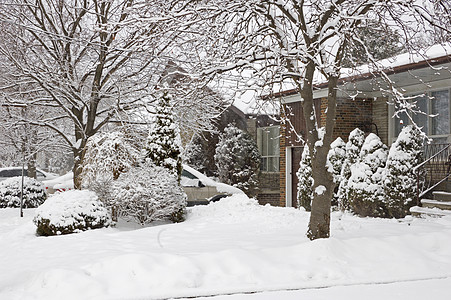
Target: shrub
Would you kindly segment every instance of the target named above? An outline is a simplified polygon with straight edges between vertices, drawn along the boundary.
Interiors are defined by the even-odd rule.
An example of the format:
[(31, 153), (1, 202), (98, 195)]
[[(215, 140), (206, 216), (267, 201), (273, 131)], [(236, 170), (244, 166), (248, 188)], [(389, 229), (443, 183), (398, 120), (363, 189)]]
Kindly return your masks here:
[(249, 134), (230, 124), (224, 129), (224, 133), (220, 136), (219, 141), (216, 147), (215, 156), (215, 162), (218, 170), (219, 180), (224, 183), (232, 185), (244, 191), (247, 195), (251, 197), (255, 195), (257, 191), (258, 181), (258, 172), (259, 172), (261, 156), (254, 140)]
[(361, 148), (365, 139), (365, 135), (363, 131), (357, 128), (350, 132), (348, 140), (346, 144), (346, 158), (344, 161), (340, 175), (340, 182), (338, 190), (338, 203), (341, 210), (349, 209), (349, 198), (348, 181), (351, 175), (351, 166), (359, 159)]
[(369, 216), (372, 217), (387, 217), (387, 212), (384, 201), (383, 183), (384, 181), (384, 170), (387, 158), (387, 146), (385, 146), (377, 135), (370, 133), (365, 140), (360, 153), (360, 157), (356, 163), (351, 166), (351, 175), (348, 182), (348, 189), (350, 208), (357, 214), (363, 217)]
[(423, 143), (423, 137), (419, 129), (411, 125), (409, 125), (403, 128), (397, 139), (391, 146), (387, 160), (384, 190), (386, 198), (389, 215), (390, 217), (401, 218), (405, 216), (412, 205), (416, 195), (416, 175), (413, 168), (421, 162)]
[(119, 217), (128, 221), (133, 220), (143, 225), (157, 220), (168, 219), (174, 222), (183, 222), (187, 197), (178, 181), (177, 174), (165, 167), (157, 166), (149, 159), (141, 166), (133, 168), (128, 172), (123, 174), (113, 183), (112, 197), (113, 195), (113, 205), (117, 209)]
[[(0, 208), (4, 208), (8, 207), (15, 208), (20, 208), (20, 200), (22, 181), (22, 177), (12, 177), (0, 182)], [(23, 200), (23, 208), (35, 208), (42, 204), (46, 199), (47, 196), (45, 192), (44, 187), (42, 183), (32, 178), (28, 177), (24, 177)]]
[(53, 195), (43, 204), (37, 208), (33, 221), (37, 227), (37, 235), (48, 236), (66, 234), (105, 227), (107, 227), (112, 224), (107, 210), (99, 200), (97, 196), (94, 192), (87, 190), (73, 190)]
[(330, 148), (327, 159), (328, 159), (328, 163), (330, 171), (333, 171), (333, 178), (335, 186), (334, 193), (334, 197), (332, 201), (332, 205), (338, 206), (338, 190), (341, 179), (341, 172), (344, 162), (346, 158), (346, 144), (339, 136), (335, 141), (331, 143)]
[(298, 178), (297, 195), (298, 207), (304, 207), (307, 211), (311, 211), (311, 202), (313, 199), (313, 189), (312, 191), (313, 183), (312, 172), (311, 157), (309, 151), (308, 145), (305, 145), (302, 154), (299, 168), (296, 174)]
[(82, 168), (81, 179), (82, 177), (82, 186), (95, 192), (101, 201), (107, 204), (110, 196), (112, 181), (117, 179), (121, 173), (127, 172), (136, 162), (139, 158), (139, 151), (132, 141), (123, 132), (111, 132), (107, 133), (97, 133), (89, 138), (85, 147), (85, 153)]

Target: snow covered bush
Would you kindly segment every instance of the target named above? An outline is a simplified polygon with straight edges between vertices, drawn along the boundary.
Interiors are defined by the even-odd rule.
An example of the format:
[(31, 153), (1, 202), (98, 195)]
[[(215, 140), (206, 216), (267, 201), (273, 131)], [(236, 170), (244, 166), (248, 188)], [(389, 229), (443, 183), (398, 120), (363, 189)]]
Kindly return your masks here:
[(133, 220), (141, 224), (146, 224), (157, 220), (168, 219), (174, 222), (182, 222), (184, 218), (187, 197), (178, 180), (177, 175), (166, 168), (161, 166), (156, 166), (151, 160), (147, 160), (142, 165), (131, 169), (126, 173), (120, 175), (118, 179), (113, 184), (112, 194), (113, 204), (116, 207), (119, 217), (128, 221)]
[(37, 234), (43, 236), (47, 236), (65, 234), (106, 227), (112, 224), (107, 210), (99, 200), (97, 196), (93, 191), (85, 190), (72, 190), (52, 195), (46, 202), (37, 208), (33, 221), (37, 228)]
[(249, 196), (253, 196), (255, 195), (258, 182), (258, 175), (261, 157), (256, 144), (253, 138), (249, 134), (230, 124), (224, 129), (224, 133), (220, 136), (219, 143), (217, 144), (215, 156), (215, 162), (218, 169), (219, 180), (224, 183), (232, 185), (244, 191)]
[(348, 182), (348, 192), (350, 209), (357, 214), (363, 217), (369, 216), (372, 217), (387, 217), (387, 212), (384, 201), (384, 193), (383, 189), (384, 179), (384, 170), (387, 158), (387, 147), (376, 134), (370, 133), (366, 138), (363, 144), (358, 161), (350, 167), (351, 171), (351, 175)]
[(307, 211), (311, 211), (311, 202), (313, 199), (313, 189), (312, 191), (313, 183), (312, 172), (311, 159), (308, 146), (304, 146), (300, 162), (300, 166), (296, 174), (298, 178), (297, 195), (298, 207), (304, 207)]
[(179, 131), (174, 119), (173, 110), (170, 104), (171, 97), (165, 92), (160, 98), (156, 107), (155, 121), (151, 125), (145, 148), (146, 152), (146, 158), (148, 158), (157, 166), (161, 166), (166, 168), (175, 174), (180, 178), (182, 170), (181, 157), (181, 143)]
[(384, 188), (387, 204), (389, 216), (396, 218), (401, 218), (405, 216), (412, 205), (416, 195), (416, 175), (413, 168), (421, 162), (423, 147), (423, 137), (419, 129), (411, 125), (409, 125), (403, 128), (397, 139), (392, 145), (389, 152), (386, 167), (386, 171)]
[(127, 138), (123, 132), (109, 132), (107, 133), (98, 133), (88, 139), (85, 149), (85, 153), (82, 168), (81, 178), (83, 187), (94, 191), (98, 195), (99, 199), (107, 204), (110, 196), (112, 181), (117, 179), (121, 173), (127, 172), (139, 159), (139, 151), (129, 138)]
[(350, 132), (348, 140), (346, 144), (346, 158), (343, 164), (340, 175), (340, 181), (338, 191), (338, 204), (341, 210), (349, 209), (349, 204), (348, 185), (348, 181), (351, 175), (351, 166), (359, 160), (361, 148), (365, 139), (365, 135), (363, 131), (357, 128)]
[[(0, 208), (4, 208), (8, 207), (15, 208), (20, 208), (20, 201), (22, 182), (22, 177), (12, 177), (0, 182)], [(23, 208), (35, 208), (42, 204), (46, 200), (47, 196), (44, 187), (42, 183), (32, 178), (28, 177), (24, 177), (23, 200)]]
[(341, 172), (344, 162), (346, 158), (346, 143), (339, 136), (335, 141), (332, 142), (330, 148), (327, 159), (329, 166), (332, 168), (333, 178), (335, 186), (334, 197), (332, 201), (332, 205), (338, 205), (338, 190), (341, 176)]

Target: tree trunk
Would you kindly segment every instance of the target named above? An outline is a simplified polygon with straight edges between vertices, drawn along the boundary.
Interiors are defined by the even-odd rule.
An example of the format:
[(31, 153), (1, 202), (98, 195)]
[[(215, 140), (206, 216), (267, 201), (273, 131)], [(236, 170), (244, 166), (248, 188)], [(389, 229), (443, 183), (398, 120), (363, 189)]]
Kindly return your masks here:
[[(328, 238), (330, 235), (330, 211), (334, 188), (333, 175), (328, 169), (327, 158), (332, 140), (335, 122), (336, 104), (336, 89), (338, 81), (338, 77), (330, 77), (328, 85), (328, 95), (327, 100), (328, 102), (326, 114), (326, 120), (324, 136), (321, 141), (318, 130), (310, 130), (307, 135), (307, 143), (311, 152), (312, 164), (312, 176), (314, 181), (313, 186), (313, 197), (311, 213), (307, 234), (308, 238), (312, 240), (320, 238)], [(320, 116), (317, 116), (314, 119), (315, 123)], [(318, 126), (315, 124), (310, 124), (311, 129), (313, 125)], [(312, 123), (310, 119), (307, 123)], [(312, 105), (313, 103), (313, 94), (312, 96)]]
[(37, 178), (36, 169), (36, 164), (37, 154), (35, 153), (29, 157), (28, 161), (27, 162), (27, 176), (35, 179)]

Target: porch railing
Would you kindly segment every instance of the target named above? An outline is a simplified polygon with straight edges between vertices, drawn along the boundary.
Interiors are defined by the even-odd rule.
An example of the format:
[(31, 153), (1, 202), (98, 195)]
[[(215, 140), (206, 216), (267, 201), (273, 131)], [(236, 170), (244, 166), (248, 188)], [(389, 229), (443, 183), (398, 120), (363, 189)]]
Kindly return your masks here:
[(423, 155), (423, 162), (414, 168), (417, 178), (417, 205), (419, 205), (421, 198), (440, 184), (446, 181), (451, 176), (450, 170), (451, 160), (450, 162), (451, 154), (451, 144), (432, 144), (426, 146)]

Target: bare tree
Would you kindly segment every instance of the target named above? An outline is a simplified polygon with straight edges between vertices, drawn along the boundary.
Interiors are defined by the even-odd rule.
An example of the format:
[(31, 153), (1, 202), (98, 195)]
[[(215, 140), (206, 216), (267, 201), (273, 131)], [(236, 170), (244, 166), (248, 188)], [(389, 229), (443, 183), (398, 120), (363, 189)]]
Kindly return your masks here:
[[(220, 74), (228, 80), (235, 80), (240, 89), (245, 89), (252, 85), (269, 94), (276, 88), (288, 83), (295, 87), (299, 92), (306, 124), (306, 142), (312, 157), (314, 199), (307, 235), (310, 239), (327, 238), (330, 234), (330, 208), (334, 187), (333, 178), (326, 165), (328, 153), (332, 139), (335, 121), (337, 93), (344, 57), (353, 46), (358, 45), (366, 53), (369, 64), (368, 70), (385, 79), (386, 83), (380, 86), (394, 94), (398, 109), (408, 109), (408, 103), (390, 81), (369, 51), (369, 45), (356, 34), (368, 19), (400, 33), (407, 50), (416, 51), (410, 42), (419, 33), (438, 29), (444, 32), (450, 33), (450, 3), (446, 1), (426, 0), (422, 1), (412, 0), (395, 1), (379, 0), (318, 0), (246, 1), (231, 0), (227, 1), (211, 1), (204, 5), (202, 1), (191, 9), (210, 23), (205, 28), (206, 33), (198, 39), (204, 46), (204, 55), (208, 58), (202, 66), (205, 75)], [(325, 127), (319, 128), (314, 106), (313, 91), (318, 80), (327, 84), (327, 104)]]
[[(1, 36), (5, 43), (0, 43), (1, 69), (8, 77), (8, 84), (0, 87), (3, 97), (9, 99), (9, 103), (32, 105), (44, 111), (53, 109), (59, 112), (42, 118), (22, 120), (37, 126), (44, 126), (57, 132), (72, 150), (74, 157), (74, 185), (80, 187), (79, 175), (83, 158), (83, 150), (88, 138), (112, 122), (129, 124), (138, 120), (128, 112), (136, 112), (153, 102), (155, 91), (164, 79), (163, 72), (171, 56), (180, 56), (176, 46), (180, 41), (181, 33), (189, 24), (181, 12), (182, 7), (175, 1), (92, 0), (71, 0), (67, 1), (47, 0), (5, 0), (0, 2), (0, 17), (3, 23)], [(197, 114), (193, 120), (203, 119), (219, 113), (215, 105), (204, 105), (209, 109)], [(62, 130), (58, 124), (62, 120), (71, 124), (72, 130), (70, 134)], [(17, 91), (28, 96), (24, 99), (18, 96)]]

